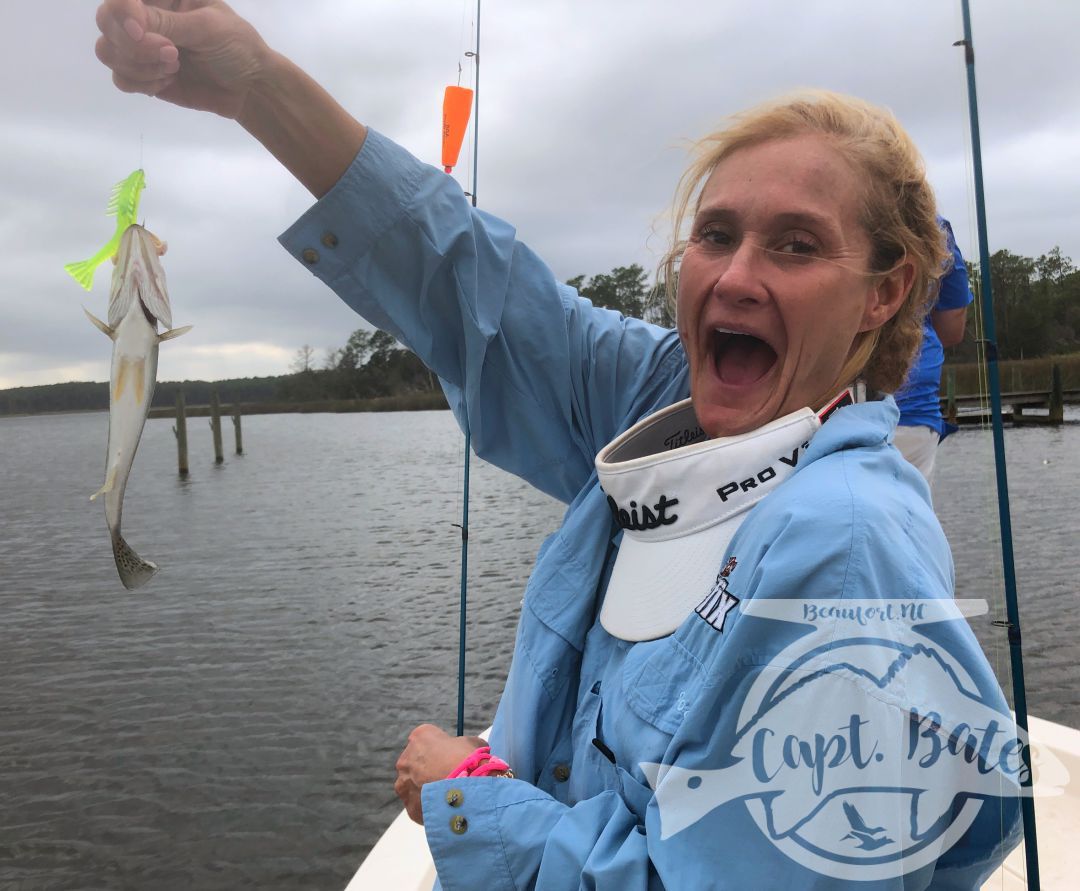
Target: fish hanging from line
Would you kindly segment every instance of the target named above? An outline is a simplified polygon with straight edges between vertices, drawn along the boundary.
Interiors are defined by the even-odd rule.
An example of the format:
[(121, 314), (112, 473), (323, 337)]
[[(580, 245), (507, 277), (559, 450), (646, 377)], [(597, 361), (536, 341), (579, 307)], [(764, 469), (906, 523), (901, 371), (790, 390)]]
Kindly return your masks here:
[[(166, 244), (142, 226), (132, 223), (123, 231), (112, 279), (107, 324), (84, 309), (91, 322), (113, 340), (110, 392), (110, 412), (105, 483), (90, 499), (104, 495), (106, 520), (112, 541), (114, 559), (121, 581), (128, 590), (141, 586), (158, 571), (157, 565), (140, 557), (126, 542), (121, 534), (121, 518), (125, 488), (151, 402), (155, 385), (159, 344), (187, 332), (191, 326), (173, 329), (164, 271), (158, 258), (165, 253)], [(159, 334), (157, 328), (159, 320), (167, 330)]]
[(116, 227), (113, 235), (103, 247), (89, 259), (67, 264), (64, 268), (85, 290), (90, 291), (96, 269), (105, 261), (116, 256), (123, 235), (130, 225), (136, 223), (141, 191), (145, 186), (145, 177), (143, 169), (138, 169), (114, 186), (105, 214), (117, 217)]

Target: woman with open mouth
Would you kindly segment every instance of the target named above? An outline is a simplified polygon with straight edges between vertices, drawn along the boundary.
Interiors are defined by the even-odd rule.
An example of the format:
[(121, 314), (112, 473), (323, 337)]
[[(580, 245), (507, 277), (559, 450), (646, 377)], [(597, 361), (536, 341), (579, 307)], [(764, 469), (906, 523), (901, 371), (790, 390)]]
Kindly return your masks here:
[[(889, 112), (830, 92), (793, 96), (744, 112), (702, 142), (675, 198), (676, 237), (662, 269), (676, 306), (676, 332), (597, 308), (557, 280), (505, 223), (473, 209), (454, 181), (355, 120), (293, 63), (270, 50), (251, 26), (219, 1), (173, 4), (109, 0), (100, 7), (98, 53), (121, 89), (236, 118), (319, 199), (280, 239), (286, 248), (360, 314), (410, 347), (436, 373), (477, 454), (568, 503), (564, 522), (542, 547), (522, 602), (514, 658), (489, 740), (452, 736), (429, 724), (412, 731), (397, 764), (397, 792), (425, 832), (444, 889), (976, 888), (1018, 841), (1015, 731), (992, 671), (952, 601), (952, 561), (921, 477), (890, 444), (898, 413), (891, 397), (911, 362), (946, 256), (933, 195), (914, 144)], [(507, 592), (508, 618), (519, 598)]]

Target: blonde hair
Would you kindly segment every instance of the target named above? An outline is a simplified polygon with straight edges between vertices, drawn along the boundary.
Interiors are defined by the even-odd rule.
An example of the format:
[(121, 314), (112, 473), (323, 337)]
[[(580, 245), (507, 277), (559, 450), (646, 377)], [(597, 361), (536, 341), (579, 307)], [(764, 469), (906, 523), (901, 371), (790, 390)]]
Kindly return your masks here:
[(858, 218), (872, 244), (870, 272), (887, 273), (905, 260), (912, 262), (915, 272), (910, 292), (895, 315), (878, 328), (860, 333), (836, 385), (845, 385), (861, 375), (872, 389), (893, 393), (902, 384), (921, 341), (923, 321), (934, 299), (949, 256), (937, 216), (935, 196), (927, 180), (921, 154), (891, 112), (861, 100), (828, 91), (806, 91), (743, 111), (729, 119), (728, 126), (700, 140), (695, 147), (693, 161), (679, 181), (673, 205), (673, 241), (659, 268), (673, 315), (678, 267), (688, 242), (683, 229), (697, 211), (705, 183), (718, 164), (739, 149), (807, 134), (819, 134), (829, 139), (862, 176), (862, 200)]

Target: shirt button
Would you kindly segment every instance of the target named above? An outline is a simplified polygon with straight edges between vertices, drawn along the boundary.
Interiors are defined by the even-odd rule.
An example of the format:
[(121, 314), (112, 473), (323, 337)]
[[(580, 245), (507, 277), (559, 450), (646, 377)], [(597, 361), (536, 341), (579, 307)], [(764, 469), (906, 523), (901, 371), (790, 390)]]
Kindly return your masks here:
[(319, 259), (319, 255), (317, 251), (311, 248), (303, 249), (301, 256), (304, 262), (310, 265), (317, 263)]
[(446, 803), (452, 807), (457, 807), (461, 805), (463, 801), (463, 792), (459, 789), (450, 789), (446, 795)]
[(450, 828), (453, 833), (460, 835), (465, 833), (468, 827), (468, 821), (463, 815), (456, 815), (450, 819)]
[(560, 763), (553, 768), (553, 775), (557, 782), (565, 782), (570, 777), (570, 767), (564, 763)]
[(331, 232), (327, 232), (322, 235), (321, 241), (324, 246), (331, 249), (336, 248), (339, 242), (337, 236)]

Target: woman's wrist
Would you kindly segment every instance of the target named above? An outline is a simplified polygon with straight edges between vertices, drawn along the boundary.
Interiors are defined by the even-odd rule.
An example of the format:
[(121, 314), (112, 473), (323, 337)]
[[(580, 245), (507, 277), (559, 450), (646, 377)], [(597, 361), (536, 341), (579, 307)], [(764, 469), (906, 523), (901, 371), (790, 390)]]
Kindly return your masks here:
[(366, 128), (345, 111), (327, 91), (287, 57), (267, 47), (260, 60), (259, 70), (236, 118), (237, 122), (261, 143), (317, 198), (322, 197), (341, 177), (360, 149), (366, 137)]

